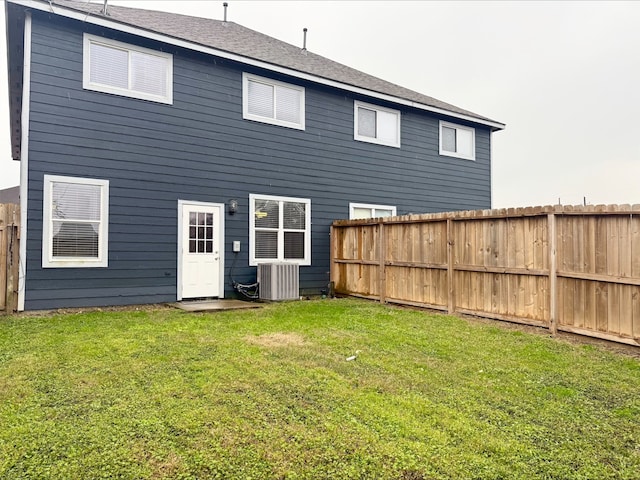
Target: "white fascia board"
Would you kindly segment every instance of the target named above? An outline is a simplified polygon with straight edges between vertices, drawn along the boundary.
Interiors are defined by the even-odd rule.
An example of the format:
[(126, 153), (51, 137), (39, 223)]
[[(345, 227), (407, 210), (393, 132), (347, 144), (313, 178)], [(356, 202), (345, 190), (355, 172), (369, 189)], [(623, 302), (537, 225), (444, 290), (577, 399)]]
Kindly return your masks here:
[(491, 127), (497, 130), (505, 129), (505, 124), (489, 120), (481, 119), (394, 96), (343, 83), (263, 61), (243, 56), (147, 30), (83, 12), (73, 10), (59, 5), (51, 4), (42, 0), (6, 0), (7, 2), (38, 10), (45, 11), (92, 24), (116, 30), (195, 51), (253, 66), (320, 84), (407, 106)]

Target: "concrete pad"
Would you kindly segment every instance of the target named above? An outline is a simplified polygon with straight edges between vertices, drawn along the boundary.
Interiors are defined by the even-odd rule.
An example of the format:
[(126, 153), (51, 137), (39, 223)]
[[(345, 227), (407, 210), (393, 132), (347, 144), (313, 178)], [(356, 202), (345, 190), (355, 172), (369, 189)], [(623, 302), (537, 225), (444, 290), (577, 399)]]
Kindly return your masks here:
[(247, 302), (239, 300), (229, 299), (221, 299), (219, 300), (207, 300), (185, 301), (175, 303), (173, 306), (186, 311), (191, 312), (219, 311), (245, 309), (263, 308), (264, 304), (253, 302)]

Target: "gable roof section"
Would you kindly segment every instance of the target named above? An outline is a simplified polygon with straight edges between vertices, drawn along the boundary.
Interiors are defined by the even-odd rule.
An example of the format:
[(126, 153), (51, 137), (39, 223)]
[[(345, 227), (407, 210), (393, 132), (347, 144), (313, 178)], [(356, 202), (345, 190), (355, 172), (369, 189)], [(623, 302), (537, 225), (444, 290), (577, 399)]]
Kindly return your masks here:
[(357, 70), (235, 23), (164, 12), (109, 5), (107, 15), (102, 14), (103, 3), (89, 3), (85, 0), (8, 0), (9, 2), (34, 8), (158, 40), (168, 43), (253, 65), (323, 84), (385, 100), (466, 120), (489, 126), (494, 130), (504, 129), (505, 125), (498, 122)]

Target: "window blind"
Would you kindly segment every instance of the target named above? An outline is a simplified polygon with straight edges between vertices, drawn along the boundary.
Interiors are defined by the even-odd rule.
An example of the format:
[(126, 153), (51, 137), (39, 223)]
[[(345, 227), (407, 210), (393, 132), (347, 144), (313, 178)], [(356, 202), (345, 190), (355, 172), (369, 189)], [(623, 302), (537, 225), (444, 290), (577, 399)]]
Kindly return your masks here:
[(63, 257), (98, 258), (100, 224), (101, 220), (101, 187), (96, 185), (85, 185), (73, 183), (55, 182), (52, 187), (51, 217), (52, 221), (53, 247), (52, 251), (53, 257)]

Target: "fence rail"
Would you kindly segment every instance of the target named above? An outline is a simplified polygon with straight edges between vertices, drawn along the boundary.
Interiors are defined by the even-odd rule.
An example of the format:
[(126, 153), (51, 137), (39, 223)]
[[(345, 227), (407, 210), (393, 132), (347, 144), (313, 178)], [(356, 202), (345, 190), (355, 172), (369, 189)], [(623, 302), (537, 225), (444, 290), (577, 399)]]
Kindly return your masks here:
[(418, 306), (546, 327), (554, 333), (559, 330), (640, 346), (640, 204), (578, 207), (558, 206), (440, 213), (365, 220), (341, 220), (333, 223), (331, 233), (331, 277), (337, 293), (360, 296), (385, 302)]
[(19, 207), (14, 204), (0, 204), (0, 313), (13, 313), (17, 308), (17, 301), (19, 270), (19, 230), (20, 214)]

